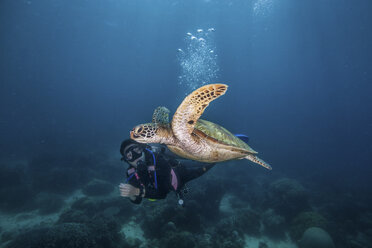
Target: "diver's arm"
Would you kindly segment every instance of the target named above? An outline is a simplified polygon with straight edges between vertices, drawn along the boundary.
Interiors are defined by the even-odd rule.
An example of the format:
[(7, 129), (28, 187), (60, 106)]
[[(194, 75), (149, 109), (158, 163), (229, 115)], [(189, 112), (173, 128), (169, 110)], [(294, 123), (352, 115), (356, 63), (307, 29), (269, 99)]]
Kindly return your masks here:
[(204, 163), (196, 161), (186, 160), (181, 161), (183, 162), (179, 162), (178, 169), (177, 169), (179, 176), (181, 176), (183, 183), (186, 183), (201, 176), (212, 168), (214, 167), (215, 163)]
[(133, 194), (134, 195), (129, 196), (130, 200), (134, 203), (138, 204), (141, 202), (142, 198), (162, 199), (164, 199), (165, 198), (167, 194), (164, 192), (158, 190), (151, 187), (141, 185), (138, 187), (134, 187), (132, 184), (133, 190), (137, 191)]
[[(135, 176), (130, 177), (129, 173), (127, 171), (127, 178), (129, 178), (130, 179), (126, 183), (132, 186), (136, 189), (139, 189), (140, 185), (140, 184)], [(127, 196), (130, 200), (132, 203), (136, 204), (140, 204), (142, 200), (142, 197), (138, 195), (130, 195), (132, 196)], [(139, 191), (140, 193), (140, 190)]]
[(165, 199), (167, 195), (165, 192), (160, 191), (157, 189), (152, 188), (148, 187), (144, 187), (143, 192), (144, 198), (159, 199)]

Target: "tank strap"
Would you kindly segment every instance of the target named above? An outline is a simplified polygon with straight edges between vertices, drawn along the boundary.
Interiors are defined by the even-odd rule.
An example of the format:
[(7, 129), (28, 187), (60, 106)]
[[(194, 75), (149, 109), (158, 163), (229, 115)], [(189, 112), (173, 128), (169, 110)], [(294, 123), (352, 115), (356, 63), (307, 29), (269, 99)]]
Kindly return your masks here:
[(153, 160), (153, 164), (154, 178), (155, 184), (155, 188), (156, 190), (158, 186), (157, 181), (156, 165), (156, 160), (155, 155), (150, 149), (146, 148), (144, 149), (146, 150), (152, 154)]
[(171, 184), (175, 191), (177, 191), (178, 185), (178, 180), (176, 175), (172, 167), (171, 172)]

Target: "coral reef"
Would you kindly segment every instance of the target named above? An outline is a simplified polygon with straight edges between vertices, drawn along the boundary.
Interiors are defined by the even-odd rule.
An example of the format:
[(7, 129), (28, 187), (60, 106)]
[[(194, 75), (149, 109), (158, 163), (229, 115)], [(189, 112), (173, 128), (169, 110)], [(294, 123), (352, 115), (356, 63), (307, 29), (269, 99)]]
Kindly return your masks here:
[[(140, 205), (133, 204), (127, 199), (120, 196), (115, 184), (119, 182), (125, 170), (119, 166), (113, 165), (108, 169), (102, 166), (107, 158), (103, 156), (90, 154), (85, 156), (74, 155), (62, 157), (45, 155), (34, 158), (29, 165), (9, 166), (0, 167), (0, 193), (1, 199), (0, 210), (17, 212), (33, 210), (19, 215), (14, 221), (29, 223), (33, 217), (46, 218), (53, 216), (53, 221), (41, 222), (31, 228), (15, 228), (11, 231), (4, 226), (0, 229), (3, 247), (12, 248), (25, 247), (65, 247), (126, 247), (155, 248), (159, 247), (202, 248), (241, 248), (245, 247), (260, 248), (272, 247), (286, 239), (288, 232), (293, 241), (298, 241), (303, 248), (314, 246), (314, 235), (326, 241), (325, 229), (333, 239), (336, 246), (340, 248), (359, 248), (371, 246), (372, 214), (367, 205), (353, 203), (351, 199), (339, 198), (321, 205), (318, 200), (315, 206), (311, 190), (307, 191), (299, 182), (293, 179), (283, 178), (274, 181), (246, 171), (246, 167), (240, 168), (231, 162), (231, 168), (219, 167), (214, 168), (213, 172), (189, 183), (190, 193), (185, 196), (185, 207), (178, 206), (175, 194), (169, 194), (166, 200), (150, 201), (144, 199)], [(314, 232), (315, 226), (324, 229), (323, 231)], [(226, 180), (227, 172), (235, 176)], [(311, 211), (315, 209), (320, 212)]]
[(86, 225), (73, 223), (67, 223), (48, 228), (49, 227), (36, 228), (21, 234), (12, 242), (8, 246), (8, 248), (16, 248), (27, 247), (32, 248), (55, 247), (57, 248), (62, 247), (69, 247), (74, 248), (81, 247), (83, 248), (94, 247), (94, 240), (92, 237), (91, 231), (89, 229)]
[(70, 248), (113, 247), (111, 248), (121, 247), (124, 243), (121, 236), (118, 233), (118, 224), (101, 218), (91, 220), (90, 222), (85, 224), (77, 223), (65, 223), (59, 224), (49, 227), (44, 227), (36, 228), (21, 234), (12, 242), (6, 247), (11, 248), (19, 248), (23, 247), (36, 248), (52, 247), (59, 248)]
[(212, 179), (210, 180), (199, 181), (198, 187), (194, 187), (192, 194), (192, 200), (198, 203), (195, 205), (198, 206), (197, 212), (202, 216), (206, 218), (207, 220), (212, 221), (218, 220), (220, 214), (219, 209), (220, 202), (222, 198), (226, 191), (219, 180)]
[(185, 231), (182, 231), (178, 232), (169, 232), (165, 233), (161, 239), (159, 241), (159, 247), (172, 248), (176, 247), (179, 248), (194, 248), (196, 245), (195, 237), (189, 232)]
[(302, 248), (335, 248), (335, 246), (332, 239), (328, 233), (324, 230), (318, 227), (309, 227), (304, 233), (300, 241), (299, 242), (299, 247)]
[(297, 215), (297, 214), (310, 208), (308, 200), (308, 193), (301, 184), (297, 181), (293, 179), (286, 178), (282, 178), (271, 183), (269, 187), (268, 197), (266, 204), (267, 208), (273, 208), (279, 215), (283, 216), (288, 219), (290, 219)]
[(348, 239), (347, 247), (352, 248), (359, 248), (372, 247), (372, 229), (369, 229), (364, 232), (360, 232), (353, 238), (349, 240)]
[(107, 218), (112, 217), (118, 219), (116, 220), (125, 221), (129, 217), (133, 215), (133, 207), (130, 202), (118, 196), (112, 197), (100, 198), (84, 197), (79, 199), (73, 203), (70, 209), (68, 209), (61, 214), (58, 222), (61, 223), (75, 222), (80, 223), (84, 223), (88, 220), (99, 214)]
[(317, 227), (325, 229), (327, 229), (328, 225), (328, 222), (323, 216), (316, 212), (308, 211), (310, 212), (303, 212), (299, 214), (295, 217), (291, 223), (290, 228), (290, 234), (293, 240), (298, 241), (306, 230), (311, 227)]
[(264, 226), (264, 233), (269, 236), (276, 239), (281, 238), (283, 238), (285, 235), (286, 226), (286, 222), (285, 218), (277, 214), (276, 213), (273, 209), (268, 209), (261, 215), (261, 219)]
[(63, 212), (56, 223), (52, 225), (43, 224), (39, 227), (26, 231), (22, 231), (7, 247), (11, 248), (26, 247), (57, 247), (62, 247), (66, 248), (73, 247), (130, 247), (123, 238), (123, 234), (120, 234), (121, 223), (124, 223), (132, 213), (131, 204), (118, 197), (100, 198), (102, 199), (84, 197), (74, 202), (71, 207)]
[[(187, 224), (187, 221), (185, 218), (185, 210), (177, 207), (178, 206), (169, 206), (162, 204), (163, 205), (158, 204), (152, 208), (147, 210), (144, 217), (144, 221), (140, 224), (144, 232), (146, 237), (151, 238), (159, 238), (163, 236), (163, 229), (158, 227), (163, 227), (168, 228), (168, 223), (171, 222), (173, 223), (175, 228), (180, 228), (176, 225), (185, 220)], [(183, 224), (185, 223), (180, 223)]]

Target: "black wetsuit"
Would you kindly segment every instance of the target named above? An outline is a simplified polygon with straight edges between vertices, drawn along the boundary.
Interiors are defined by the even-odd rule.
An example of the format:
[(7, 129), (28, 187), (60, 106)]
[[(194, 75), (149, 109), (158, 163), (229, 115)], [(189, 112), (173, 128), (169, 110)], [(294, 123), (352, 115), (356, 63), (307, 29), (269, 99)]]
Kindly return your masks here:
[[(145, 192), (144, 198), (157, 199), (164, 199), (170, 191), (174, 191), (179, 194), (186, 183), (200, 176), (214, 166), (216, 164), (196, 162), (188, 160), (179, 160), (168, 156), (162, 152), (158, 153), (154, 153), (145, 150), (146, 163), (140, 164), (137, 166), (137, 170), (132, 166), (129, 167), (127, 171), (127, 182), (133, 186), (139, 188)], [(136, 196), (135, 200), (130, 199), (134, 204), (139, 204), (142, 200), (142, 196)], [(154, 165), (153, 153), (155, 155), (155, 167)], [(156, 172), (156, 181), (155, 178), (155, 170)]]

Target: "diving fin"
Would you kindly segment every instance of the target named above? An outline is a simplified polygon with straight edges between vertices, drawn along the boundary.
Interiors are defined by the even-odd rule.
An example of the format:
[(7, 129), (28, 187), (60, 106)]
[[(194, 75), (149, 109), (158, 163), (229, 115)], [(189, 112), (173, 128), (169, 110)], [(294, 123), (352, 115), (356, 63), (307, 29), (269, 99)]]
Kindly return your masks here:
[(247, 135), (241, 134), (235, 134), (236, 138), (237, 137), (246, 143), (250, 142), (249, 141), (249, 137)]

